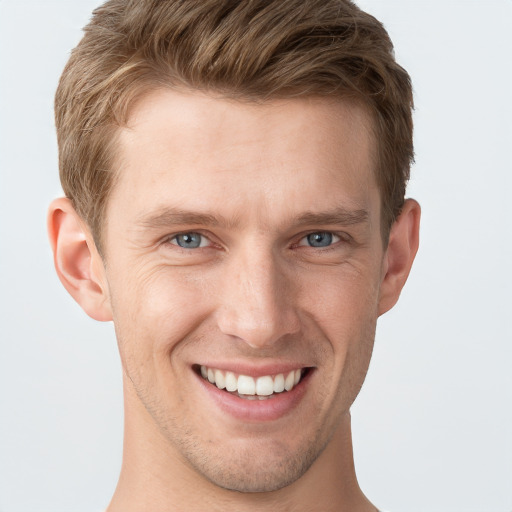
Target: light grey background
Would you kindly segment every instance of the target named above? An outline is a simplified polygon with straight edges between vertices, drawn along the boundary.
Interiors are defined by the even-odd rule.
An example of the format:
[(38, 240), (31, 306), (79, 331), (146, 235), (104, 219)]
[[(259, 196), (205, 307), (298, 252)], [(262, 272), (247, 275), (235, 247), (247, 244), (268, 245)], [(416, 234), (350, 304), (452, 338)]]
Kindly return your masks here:
[[(373, 361), (365, 385), (353, 409), (356, 466), (362, 488), (378, 506), (396, 512), (512, 512), (512, 299), (512, 177), (512, 0), (359, 0), (359, 4), (384, 22), (395, 43), (397, 58), (412, 75), (416, 93), (416, 162), (409, 191), (423, 206), (422, 248), (399, 305), (380, 321)], [(121, 376), (112, 326), (90, 320), (65, 293), (54, 272), (45, 229), (46, 206), (60, 192), (52, 109), (53, 92), (67, 57), (97, 0), (0, 1), (0, 337), (0, 512), (95, 512), (105, 507), (113, 491), (120, 466), (122, 435)]]

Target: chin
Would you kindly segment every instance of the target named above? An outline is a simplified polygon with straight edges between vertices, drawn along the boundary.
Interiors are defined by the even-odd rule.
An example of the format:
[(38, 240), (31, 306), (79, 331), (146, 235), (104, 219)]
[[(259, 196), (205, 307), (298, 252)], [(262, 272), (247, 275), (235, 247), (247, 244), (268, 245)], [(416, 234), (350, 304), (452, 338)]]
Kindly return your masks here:
[(262, 493), (276, 491), (291, 485), (305, 474), (321, 453), (322, 449), (315, 446), (305, 447), (291, 454), (289, 448), (282, 445), (273, 446), (269, 443), (263, 443), (265, 447), (252, 447), (237, 451), (232, 450), (230, 456), (222, 457), (221, 461), (214, 463), (208, 458), (200, 458), (201, 464), (194, 463), (189, 455), (189, 460), (201, 475), (218, 487), (231, 491), (243, 493)]

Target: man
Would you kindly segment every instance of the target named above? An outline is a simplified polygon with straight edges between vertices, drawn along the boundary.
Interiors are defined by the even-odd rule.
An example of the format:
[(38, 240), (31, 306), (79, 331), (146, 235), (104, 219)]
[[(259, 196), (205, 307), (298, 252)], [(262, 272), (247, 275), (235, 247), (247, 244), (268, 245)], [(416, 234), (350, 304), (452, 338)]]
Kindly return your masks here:
[(412, 94), (408, 75), (394, 60), (391, 42), (381, 24), (347, 0), (228, 1), (224, 0), (111, 0), (96, 11), (62, 76), (55, 102), (61, 177), (66, 196), (51, 203), (48, 225), (57, 272), (64, 286), (93, 319), (114, 322), (123, 367), (125, 406), (125, 438), (122, 471), (108, 512), (153, 511), (376, 511), (357, 485), (352, 455), (350, 408), (364, 380), (372, 350), (377, 318), (394, 305), (406, 280), (418, 246), (420, 205), (404, 198), (412, 154)]

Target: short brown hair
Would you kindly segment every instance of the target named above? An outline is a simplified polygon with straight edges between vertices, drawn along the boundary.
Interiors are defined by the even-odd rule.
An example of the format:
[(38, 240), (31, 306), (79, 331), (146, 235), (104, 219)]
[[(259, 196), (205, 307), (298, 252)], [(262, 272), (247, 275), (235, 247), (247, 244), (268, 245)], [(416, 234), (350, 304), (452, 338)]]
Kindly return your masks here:
[(320, 96), (358, 99), (364, 103), (372, 114), (377, 145), (376, 179), (381, 192), (383, 237), (386, 242), (390, 227), (402, 207), (413, 155), (412, 128), (412, 90), (409, 75), (395, 62), (392, 42), (381, 23), (348, 0), (110, 0), (95, 10), (82, 39), (73, 51), (61, 77), (55, 100), (60, 175), (65, 194), (71, 199), (79, 215), (87, 222), (101, 251), (101, 224), (109, 194), (114, 182), (115, 134), (127, 122), (130, 108), (136, 99), (153, 88), (179, 87), (219, 93), (238, 100), (261, 101), (283, 97)]

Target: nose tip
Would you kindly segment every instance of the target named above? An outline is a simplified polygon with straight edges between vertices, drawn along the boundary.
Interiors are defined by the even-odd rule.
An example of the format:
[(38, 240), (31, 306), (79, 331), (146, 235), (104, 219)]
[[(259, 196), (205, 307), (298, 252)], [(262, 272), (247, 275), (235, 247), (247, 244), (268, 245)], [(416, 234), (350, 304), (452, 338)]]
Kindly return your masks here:
[(242, 340), (248, 345), (253, 348), (262, 348), (275, 343), (286, 336), (294, 334), (299, 331), (299, 324), (296, 317), (292, 314), (282, 311), (279, 313), (276, 311), (271, 314), (253, 310), (249, 311), (239, 304), (237, 308), (229, 313), (224, 311), (220, 318), (219, 325), (221, 331), (225, 334)]
[(275, 343), (287, 335), (296, 334), (300, 329), (300, 321), (294, 301), (295, 297), (292, 290), (292, 285), (285, 277), (272, 267), (264, 268), (260, 265), (256, 271), (253, 266), (246, 272), (236, 274), (237, 278), (225, 282), (220, 297), (221, 303), (218, 308), (217, 322), (220, 329), (224, 334), (243, 340), (246, 344), (253, 348), (262, 348)]

